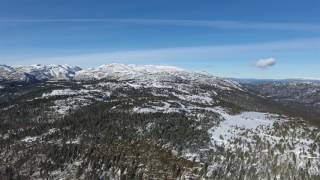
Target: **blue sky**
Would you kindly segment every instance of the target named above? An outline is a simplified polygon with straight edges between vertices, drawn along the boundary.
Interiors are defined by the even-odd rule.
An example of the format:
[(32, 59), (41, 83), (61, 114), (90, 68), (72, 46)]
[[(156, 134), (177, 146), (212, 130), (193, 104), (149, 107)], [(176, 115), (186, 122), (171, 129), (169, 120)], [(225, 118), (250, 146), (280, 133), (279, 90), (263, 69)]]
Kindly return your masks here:
[[(98, 65), (109, 63), (158, 64), (174, 65), (197, 71), (206, 71), (213, 74), (226, 77), (255, 78), (320, 78), (320, 2), (316, 0), (242, 0), (207, 1), (183, 0), (124, 0), (120, 1), (100, 0), (54, 0), (50, 1), (36, 0), (0, 0), (0, 64), (14, 65), (21, 64), (50, 64), (54, 63), (78, 65), (82, 67), (94, 67)], [(257, 67), (257, 61), (266, 61), (273, 59), (274, 63), (261, 67)]]

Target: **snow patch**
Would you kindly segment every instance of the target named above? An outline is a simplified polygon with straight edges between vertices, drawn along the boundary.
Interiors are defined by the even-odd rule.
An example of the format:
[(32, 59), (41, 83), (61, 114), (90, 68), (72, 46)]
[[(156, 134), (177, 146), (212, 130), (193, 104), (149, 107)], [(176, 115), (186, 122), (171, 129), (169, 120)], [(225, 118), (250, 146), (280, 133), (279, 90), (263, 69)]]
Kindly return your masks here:
[(44, 97), (60, 96), (66, 96), (77, 95), (81, 92), (74, 91), (76, 90), (66, 89), (63, 89), (59, 90), (54, 90), (50, 93), (45, 93), (41, 96)]
[(31, 143), (35, 141), (39, 138), (38, 136), (30, 137), (32, 136), (28, 136), (21, 140), (22, 141), (27, 143)]
[(204, 104), (212, 104), (214, 102), (212, 98), (211, 99), (210, 94), (206, 93), (203, 93), (199, 95), (192, 95), (172, 93), (172, 95), (173, 95), (180, 99), (181, 100), (192, 102)]

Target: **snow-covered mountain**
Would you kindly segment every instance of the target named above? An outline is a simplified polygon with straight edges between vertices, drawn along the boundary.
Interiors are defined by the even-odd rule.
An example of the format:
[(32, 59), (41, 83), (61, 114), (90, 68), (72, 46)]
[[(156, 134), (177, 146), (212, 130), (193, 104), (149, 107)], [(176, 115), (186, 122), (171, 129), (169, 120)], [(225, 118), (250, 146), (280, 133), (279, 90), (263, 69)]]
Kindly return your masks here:
[(141, 76), (159, 74), (176, 74), (184, 72), (186, 72), (187, 71), (173, 66), (153, 65), (145, 65), (125, 64), (107, 64), (96, 67), (98, 68), (86, 69), (82, 70), (76, 73), (76, 79), (99, 79), (112, 78), (129, 79), (136, 78)]
[(82, 69), (76, 66), (62, 65), (54, 65), (56, 64), (48, 65), (44, 65), (36, 64), (38, 65), (18, 66), (14, 66), (0, 65), (0, 80), (14, 81), (31, 82), (50, 80), (67, 80), (72, 79), (75, 73), (76, 72), (81, 70)]
[(202, 84), (219, 87), (223, 89), (228, 89), (232, 88), (241, 89), (240, 85), (234, 81), (216, 77), (208, 74), (192, 72), (174, 66), (154, 65), (145, 65), (123, 64), (110, 64), (102, 65), (96, 68), (82, 69), (76, 66), (62, 65), (41, 65), (20, 66), (12, 66), (0, 65), (0, 80), (30, 82), (35, 82), (51, 80), (100, 80), (104, 79), (115, 80), (129, 80), (142, 83), (143, 84), (156, 85), (163, 81), (172, 82), (195, 82)]
[[(9, 75), (31, 74), (39, 80), (66, 79), (66, 81), (43, 81), (27, 84), (0, 82), (0, 174), (0, 178), (23, 179), (153, 179), (225, 179), (279, 179), (320, 179), (320, 139), (319, 126), (310, 123), (310, 119), (299, 116), (288, 107), (282, 105), (262, 93), (257, 92), (248, 85), (206, 74), (193, 72), (170, 66), (110, 64), (83, 70), (60, 65), (45, 66), (37, 65), (20, 67), (0, 66), (1, 74)], [(283, 90), (270, 91), (285, 94), (291, 86), (285, 86)], [(318, 98), (319, 87), (312, 87), (318, 91), (312, 91)], [(310, 96), (309, 99), (318, 99)]]
[(240, 85), (236, 82), (221, 78), (216, 77), (208, 74), (198, 73), (190, 71), (184, 70), (184, 69), (172, 66), (154, 65), (145, 65), (123, 64), (108, 64), (104, 65), (91, 69), (86, 69), (76, 72), (74, 79), (77, 80), (100, 80), (104, 79), (115, 80), (129, 80), (146, 85), (152, 86), (156, 86), (163, 82), (183, 82), (187, 83), (194, 82), (201, 84), (205, 84), (222, 88), (223, 89), (231, 89), (229, 88), (241, 89)]

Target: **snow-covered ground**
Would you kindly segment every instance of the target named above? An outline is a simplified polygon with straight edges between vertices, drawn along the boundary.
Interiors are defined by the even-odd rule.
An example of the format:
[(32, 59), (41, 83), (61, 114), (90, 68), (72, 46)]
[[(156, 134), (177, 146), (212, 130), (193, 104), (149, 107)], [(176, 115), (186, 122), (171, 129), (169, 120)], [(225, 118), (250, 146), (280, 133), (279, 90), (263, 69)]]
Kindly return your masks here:
[[(320, 145), (316, 143), (314, 136), (312, 140), (310, 137), (317, 133), (317, 129), (307, 124), (298, 122), (299, 120), (273, 114), (257, 112), (245, 112), (235, 115), (228, 114), (225, 110), (220, 107), (209, 109), (221, 115), (224, 120), (217, 126), (211, 128), (208, 132), (211, 136), (212, 144), (211, 148), (222, 147), (229, 149), (232, 152), (240, 151), (252, 153), (262, 147), (266, 148), (254, 153), (264, 153), (266, 157), (270, 157), (275, 158), (276, 155), (280, 155), (280, 163), (290, 162), (295, 165), (298, 169), (304, 169), (308, 168), (309, 174), (319, 174), (320, 166)], [(259, 162), (260, 160), (263, 161), (262, 157), (258, 162), (264, 164), (264, 162)], [(219, 165), (214, 163), (214, 167)], [(289, 124), (293, 127), (288, 128)], [(320, 133), (318, 133), (318, 137), (320, 137)]]
[(240, 128), (245, 129), (255, 129), (259, 127), (260, 126), (271, 126), (275, 120), (272, 116), (276, 116), (271, 114), (266, 113), (254, 112), (243, 112), (239, 114), (235, 115), (231, 115), (226, 112), (226, 111), (219, 107), (218, 108), (214, 108), (210, 110), (214, 111), (222, 116), (224, 120), (218, 127), (214, 127), (208, 131), (211, 135), (214, 142), (228, 143), (229, 142), (227, 141), (236, 136), (238, 136), (238, 130), (236, 130)]

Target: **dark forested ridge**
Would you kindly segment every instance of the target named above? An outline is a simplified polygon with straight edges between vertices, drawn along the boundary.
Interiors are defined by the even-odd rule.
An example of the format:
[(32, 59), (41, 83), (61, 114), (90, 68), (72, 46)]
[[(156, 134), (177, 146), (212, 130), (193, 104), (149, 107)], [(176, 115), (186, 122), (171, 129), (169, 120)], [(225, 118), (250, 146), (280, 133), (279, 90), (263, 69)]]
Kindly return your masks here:
[(252, 92), (263, 96), (286, 107), (292, 114), (303, 117), (318, 126), (320, 126), (320, 119), (319, 121), (320, 113), (320, 81), (316, 80), (239, 80), (240, 83)]

